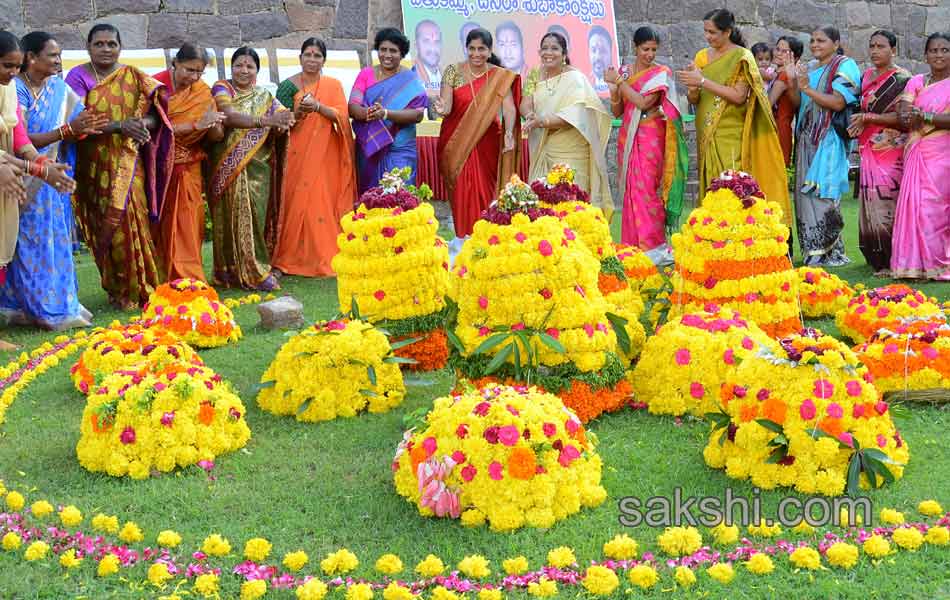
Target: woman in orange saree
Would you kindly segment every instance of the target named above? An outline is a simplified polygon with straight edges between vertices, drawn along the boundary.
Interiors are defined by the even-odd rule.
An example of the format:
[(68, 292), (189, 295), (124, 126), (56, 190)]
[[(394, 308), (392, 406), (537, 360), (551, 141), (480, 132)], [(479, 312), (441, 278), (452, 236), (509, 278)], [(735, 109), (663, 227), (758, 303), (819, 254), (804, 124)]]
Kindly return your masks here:
[[(282, 82), (277, 92), (278, 100), (294, 111), (295, 127), (290, 131), (284, 177), (291, 185), (284, 186), (278, 218), (277, 239), (272, 264), (275, 272), (312, 277), (332, 276), (331, 260), (338, 253), (337, 236), (341, 231), (340, 218), (352, 208), (357, 196), (353, 136), (349, 121), (347, 100), (340, 81), (321, 74), (326, 55), (325, 43), (316, 38), (310, 38), (303, 43), (300, 58), (302, 72)], [(313, 166), (315, 159), (329, 168), (317, 170)]]
[(166, 85), (170, 91), (168, 114), (175, 136), (174, 167), (160, 218), (156, 242), (169, 281), (185, 278), (205, 280), (202, 262), (201, 246), (204, 237), (205, 219), (203, 192), (202, 163), (207, 156), (200, 145), (205, 138), (216, 143), (224, 137), (223, 123), (224, 115), (218, 112), (209, 86), (200, 79), (208, 63), (207, 52), (187, 42), (177, 52), (172, 69), (158, 74), (155, 78)]
[(518, 167), (521, 136), (516, 107), (520, 100), (519, 76), (498, 66), (498, 60), (492, 52), (492, 36), (488, 31), (478, 28), (468, 33), (466, 40), (468, 59), (465, 63), (449, 65), (443, 73), (441, 93), (433, 102), (434, 111), (444, 117), (438, 143), (438, 152), (441, 173), (451, 193), (451, 204), (456, 236), (461, 239), (471, 234), (475, 222), (492, 201), (500, 189)]
[(103, 134), (87, 138), (79, 143), (76, 166), (77, 189), (75, 195), (76, 217), (83, 235), (93, 252), (101, 277), (101, 283), (111, 302), (125, 309), (144, 304), (153, 290), (165, 279), (152, 238), (149, 221), (158, 219), (172, 169), (173, 134), (167, 116), (166, 89), (162, 84), (138, 69), (127, 65), (116, 65), (116, 69), (99, 81), (86, 95), (85, 104), (89, 111), (106, 115), (111, 121), (103, 130)]

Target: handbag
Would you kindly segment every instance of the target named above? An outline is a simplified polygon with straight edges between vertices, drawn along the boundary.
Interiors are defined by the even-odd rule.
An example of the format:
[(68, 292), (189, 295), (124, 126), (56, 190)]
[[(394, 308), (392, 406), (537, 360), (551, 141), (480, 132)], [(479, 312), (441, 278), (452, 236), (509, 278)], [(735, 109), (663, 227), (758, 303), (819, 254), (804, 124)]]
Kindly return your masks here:
[(831, 126), (839, 137), (846, 142), (850, 142), (851, 138), (848, 132), (852, 115), (860, 111), (860, 103), (856, 101), (846, 105), (842, 110), (834, 113), (831, 118)]

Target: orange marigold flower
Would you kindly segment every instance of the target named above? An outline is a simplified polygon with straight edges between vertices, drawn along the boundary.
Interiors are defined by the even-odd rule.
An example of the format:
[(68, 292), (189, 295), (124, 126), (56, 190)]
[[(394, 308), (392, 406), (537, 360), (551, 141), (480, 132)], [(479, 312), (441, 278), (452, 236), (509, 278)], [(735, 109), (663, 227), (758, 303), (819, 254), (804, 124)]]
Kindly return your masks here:
[(787, 405), (781, 400), (773, 398), (768, 398), (763, 404), (763, 416), (767, 419), (779, 424), (784, 424), (787, 410)]
[(215, 411), (214, 407), (211, 403), (207, 402), (203, 402), (200, 407), (198, 416), (201, 423), (207, 426), (211, 424), (214, 418)]
[(758, 406), (754, 404), (748, 403), (743, 405), (740, 412), (740, 418), (742, 422), (750, 422), (758, 417)]
[(537, 466), (536, 457), (534, 452), (531, 448), (523, 447), (518, 447), (511, 451), (508, 461), (508, 473), (515, 479), (529, 480), (535, 475)]

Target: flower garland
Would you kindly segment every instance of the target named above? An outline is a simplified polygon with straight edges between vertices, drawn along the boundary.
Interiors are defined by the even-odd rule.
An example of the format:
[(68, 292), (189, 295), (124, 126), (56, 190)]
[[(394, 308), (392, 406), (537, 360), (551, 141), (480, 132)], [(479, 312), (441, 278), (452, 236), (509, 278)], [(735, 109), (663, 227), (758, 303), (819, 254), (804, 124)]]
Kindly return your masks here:
[(743, 172), (727, 171), (714, 180), (700, 207), (694, 210), (680, 232), (672, 236), (676, 268), (672, 278), (673, 287), (671, 316), (692, 312), (711, 302), (738, 311), (772, 337), (788, 334), (801, 329), (798, 295), (798, 277), (788, 257), (789, 230), (781, 221), (781, 209), (776, 203), (766, 200), (754, 179)]
[(432, 370), (444, 367), (448, 356), (447, 339), (441, 331), (444, 322), (439, 318), (445, 307), (444, 297), (448, 286), (448, 247), (437, 234), (438, 225), (432, 205), (422, 201), (431, 196), (427, 186), (418, 189), (404, 185), (409, 174), (407, 169), (387, 173), (380, 187), (367, 190), (352, 210), (341, 219), (342, 232), (338, 237), (339, 253), (333, 258), (332, 265), (336, 274), (340, 311), (347, 312), (356, 304), (371, 322), (386, 329), (412, 329), (394, 337), (394, 341), (410, 338), (420, 338), (417, 342), (403, 347), (399, 355), (417, 361), (409, 367), (415, 370)]
[(629, 285), (632, 289), (640, 294), (641, 299), (645, 302), (653, 298), (664, 287), (664, 279), (653, 261), (638, 247), (618, 243), (614, 243), (615, 256), (621, 263)]
[[(906, 320), (892, 330), (880, 329), (865, 342), (855, 348), (858, 357), (874, 378), (874, 385), (881, 392), (897, 392), (950, 389), (950, 325), (942, 318), (931, 317), (917, 320)], [(938, 395), (947, 400), (947, 393)]]
[(283, 345), (259, 381), (265, 386), (258, 395), (257, 402), (263, 410), (279, 415), (294, 415), (297, 421), (314, 422), (354, 416), (364, 410), (374, 413), (386, 412), (401, 404), (406, 393), (398, 363), (392, 357), (392, 351), (386, 336), (366, 321), (322, 321), (296, 335)]
[(781, 350), (762, 346), (754, 358), (742, 362), (720, 390), (720, 418), (715, 418), (704, 458), (709, 467), (724, 468), (729, 477), (749, 480), (762, 489), (790, 486), (803, 493), (836, 496), (847, 490), (853, 495), (859, 487), (876, 487), (900, 478), (910, 457), (908, 446), (891, 420), (888, 405), (870, 382), (872, 378), (853, 352), (842, 343), (814, 329), (781, 339)]
[(732, 376), (737, 366), (752, 356), (761, 348), (774, 347), (774, 342), (753, 322), (746, 320), (736, 311), (711, 305), (706, 310), (673, 318), (659, 329), (656, 335), (648, 338), (639, 362), (633, 371), (632, 378), (636, 399), (646, 404), (651, 413), (681, 415), (688, 413), (699, 416), (715, 411), (719, 405), (719, 391), (722, 383)]
[(929, 298), (922, 293), (904, 284), (893, 284), (862, 292), (849, 301), (847, 307), (837, 313), (835, 320), (840, 333), (859, 344), (863, 343), (881, 329), (895, 330), (905, 319), (916, 319), (942, 316), (942, 309), (934, 298)]
[(212, 461), (217, 456), (243, 447), (251, 436), (244, 417), (245, 409), (237, 395), (210, 369), (181, 362), (173, 362), (165, 365), (143, 364), (128, 370), (117, 370), (90, 394), (83, 414), (77, 451), (79, 463), (92, 472), (104, 472), (116, 477), (129, 476), (135, 479), (147, 479), (154, 470), (166, 472), (203, 461)]
[(847, 283), (836, 275), (829, 273), (823, 269), (814, 267), (799, 267), (797, 271), (799, 278), (799, 294), (802, 313), (805, 317), (816, 318), (828, 316), (834, 316), (841, 310), (845, 309), (855, 292)]
[(417, 506), (422, 515), (460, 519), (464, 526), (478, 526), (487, 522), (493, 531), (508, 531), (527, 526), (546, 528), (586, 507), (596, 507), (606, 499), (606, 492), (600, 484), (601, 460), (578, 418), (556, 397), (530, 388), (494, 387), (460, 395), (436, 399), (423, 427), (407, 431), (397, 449), (392, 465), (397, 492)]
[(45, 342), (29, 354), (21, 353), (17, 359), (0, 368), (0, 424), (4, 423), (6, 410), (11, 405), (22, 390), (38, 377), (85, 346), (88, 340), (85, 331), (79, 331), (74, 338), (59, 336), (54, 339), (53, 343)]
[(199, 366), (204, 365), (194, 350), (187, 344), (181, 341), (177, 335), (162, 328), (145, 327), (140, 322), (122, 326), (116, 321), (106, 328), (96, 328), (89, 334), (87, 346), (77, 362), (70, 368), (70, 374), (75, 387), (84, 394), (88, 394), (98, 378), (103, 378), (122, 368), (131, 366), (146, 360), (159, 362), (180, 360)]
[(147, 327), (158, 327), (169, 331), (179, 336), (185, 342), (199, 348), (208, 348), (221, 346), (239, 340), (242, 334), (241, 329), (235, 321), (232, 311), (225, 303), (221, 302), (215, 289), (203, 281), (190, 279), (179, 279), (161, 285), (153, 292), (144, 308), (142, 317)]

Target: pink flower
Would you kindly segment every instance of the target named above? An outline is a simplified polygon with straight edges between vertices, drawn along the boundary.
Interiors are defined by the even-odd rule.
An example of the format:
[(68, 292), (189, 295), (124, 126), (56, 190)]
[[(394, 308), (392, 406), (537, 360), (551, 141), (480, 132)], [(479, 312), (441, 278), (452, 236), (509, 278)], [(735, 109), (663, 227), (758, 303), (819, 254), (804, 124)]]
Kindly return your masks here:
[(756, 223), (756, 221), (754, 217), (750, 215), (746, 217), (746, 223), (750, 225), (752, 225)]
[(240, 419), (242, 415), (241, 414), (236, 408), (232, 407), (231, 407), (228, 412), (229, 417), (231, 420), (236, 421)]
[(495, 245), (499, 244), (500, 241), (497, 235), (493, 235), (488, 239), (488, 243), (491, 245)]
[(573, 461), (580, 457), (580, 453), (577, 448), (570, 444), (568, 444), (560, 451), (558, 461), (563, 467), (568, 468)]
[(488, 414), (491, 404), (488, 402), (481, 402), (475, 406), (473, 410), (474, 414), (484, 417)]
[(890, 313), (890, 309), (886, 307), (882, 307), (878, 309), (877, 314), (878, 318), (883, 318), (887, 317)]
[(576, 284), (574, 289), (580, 296), (586, 298), (586, 292), (582, 285)]
[(402, 246), (398, 246), (394, 248), (394, 254), (398, 255), (404, 252), (404, 248)]
[(830, 399), (834, 394), (835, 387), (833, 383), (825, 379), (819, 379), (814, 382), (813, 394), (816, 398), (823, 399)]
[(705, 395), (705, 388), (701, 383), (697, 382), (692, 382), (690, 386), (690, 393), (693, 398), (698, 399), (702, 399)]
[(884, 415), (888, 410), (888, 403), (882, 400), (875, 403), (875, 411), (880, 415)]
[(127, 426), (120, 435), (120, 442), (126, 445), (135, 443), (136, 439), (136, 432), (131, 426)]
[(887, 437), (882, 434), (877, 434), (876, 439), (877, 445), (881, 448), (885, 448), (887, 444)]
[(849, 380), (846, 384), (846, 390), (848, 395), (852, 397), (857, 397), (861, 395), (862, 391), (862, 387), (859, 381), (855, 380)]
[(583, 327), (585, 331), (589, 338), (592, 338), (594, 335), (594, 327), (590, 324), (585, 324)]
[(513, 331), (520, 331), (525, 330), (526, 327), (524, 323), (517, 323), (513, 325), (512, 324), (511, 329)]
[(496, 461), (493, 461), (489, 466), (489, 475), (492, 480), (498, 481), (503, 478), (503, 465)]
[(715, 249), (722, 249), (726, 247), (726, 245), (727, 245), (725, 241), (713, 241), (711, 246)]
[(461, 475), (462, 479), (466, 482), (470, 482), (474, 478), (477, 473), (477, 469), (472, 465), (468, 463), (461, 471)]
[(518, 428), (513, 425), (499, 427), (498, 434), (498, 439), (504, 446), (513, 446), (518, 442), (520, 435)]
[(743, 240), (742, 240), (744, 245), (748, 247), (750, 247), (754, 244), (754, 240), (751, 238), (747, 238)]
[(705, 280), (704, 285), (705, 289), (712, 289), (716, 286), (718, 282), (717, 279), (713, 278), (714, 277), (710, 277)]
[(867, 310), (867, 306), (865, 305), (859, 305), (855, 310), (856, 315), (857, 314), (863, 314), (868, 311)]
[(930, 346), (928, 346), (923, 348), (921, 352), (925, 358), (930, 359), (928, 360), (933, 360), (937, 359), (939, 354), (937, 350)]
[(579, 431), (580, 427), (580, 423), (573, 419), (567, 419), (565, 422), (565, 429), (570, 435), (574, 435)]
[(550, 299), (553, 295), (553, 294), (548, 288), (544, 288), (539, 291), (539, 293), (542, 297), (546, 299)]
[(510, 405), (506, 405), (506, 407), (507, 411), (514, 416), (518, 416), (520, 415), (520, 411), (516, 408)]
[(541, 240), (538, 244), (538, 252), (540, 252), (542, 256), (550, 256), (555, 251), (551, 246), (551, 242), (545, 240)]
[(483, 327), (480, 327), (478, 332), (480, 336), (485, 337), (483, 336), (487, 336), (491, 333), (491, 329), (485, 326), (481, 326)]
[(812, 272), (808, 272), (805, 276), (805, 281), (810, 284), (814, 284), (815, 280), (814, 275)]
[(377, 298), (377, 301), (382, 301), (386, 296), (385, 292), (382, 290), (376, 290), (373, 295), (376, 300)]
[(210, 460), (202, 460), (197, 462), (197, 466), (198, 466), (207, 472), (211, 472), (215, 466), (214, 462)]
[(691, 356), (689, 350), (684, 348), (680, 348), (675, 353), (675, 361), (678, 365), (683, 366), (689, 365)]
[(549, 437), (553, 437), (556, 433), (556, 425), (552, 423), (547, 422), (542, 425), (542, 430), (545, 436)]
[(770, 394), (770, 390), (763, 388), (757, 392), (756, 397), (758, 401), (762, 402), (769, 398)]
[(381, 230), (381, 234), (386, 238), (391, 238), (395, 236), (396, 232), (395, 228), (391, 227), (383, 227)]
[(844, 414), (843, 408), (837, 403), (832, 402), (826, 408), (826, 412), (829, 417), (836, 418), (842, 418)]
[(574, 232), (569, 228), (565, 228), (564, 231), (564, 236), (567, 240), (572, 241), (576, 240), (576, 236)]
[(781, 288), (784, 292), (788, 292), (790, 289), (790, 284), (789, 282), (785, 282), (781, 287)]
[(703, 226), (711, 224), (714, 220), (710, 217), (705, 217), (702, 222)]
[(754, 349), (755, 345), (753, 340), (747, 336), (745, 336), (742, 341), (741, 344), (744, 349), (749, 350)]
[(159, 315), (163, 314), (164, 310), (164, 306), (160, 305), (156, 305), (154, 308), (155, 315)]
[(485, 429), (483, 433), (483, 438), (491, 444), (497, 444), (499, 440), (499, 426), (492, 426)]
[(328, 331), (341, 331), (346, 329), (346, 323), (342, 321), (336, 320), (327, 322), (324, 326), (324, 329)]
[(153, 386), (154, 391), (157, 392), (161, 392), (166, 389), (167, 385), (161, 382), (156, 382)]
[(437, 448), (437, 442), (435, 438), (430, 436), (424, 439), (422, 443), (423, 448), (426, 450), (427, 456), (432, 456)]
[(864, 416), (865, 410), (864, 404), (858, 403), (853, 406), (852, 410), (852, 414), (853, 418), (860, 418)]
[(162, 416), (160, 421), (163, 426), (170, 427), (173, 423), (175, 418), (175, 414), (174, 410), (169, 412), (165, 412)]
[(179, 305), (177, 309), (177, 311), (180, 315), (182, 314), (186, 314), (188, 311), (188, 307), (185, 305)]
[(897, 344), (890, 342), (892, 343), (887, 343), (883, 349), (883, 353), (888, 354), (895, 353), (899, 352), (899, 348)]
[(524, 243), (526, 241), (527, 237), (523, 232), (518, 232), (515, 236), (515, 240), (520, 243)]
[(555, 339), (558, 339), (560, 333), (558, 329), (556, 328), (547, 328), (546, 333), (550, 336)]
[(451, 457), (455, 464), (463, 464), (466, 460), (466, 456), (461, 450), (457, 450), (452, 453)]
[(488, 305), (488, 299), (484, 296), (480, 296), (478, 299), (478, 304), (480, 308), (484, 310), (487, 309)]
[(210, 325), (212, 324), (212, 318), (210, 314), (206, 312), (205, 312), (201, 315), (200, 319), (203, 324)]
[(724, 351), (723, 357), (723, 361), (727, 364), (731, 365), (735, 365), (735, 358), (733, 349), (730, 348)]
[(468, 425), (464, 423), (457, 425), (456, 432), (456, 436), (461, 439), (464, 439), (468, 434)]
[(814, 418), (816, 414), (817, 410), (814, 403), (811, 399), (807, 399), (802, 402), (799, 409), (800, 417), (804, 420), (810, 420)]
[(847, 446), (853, 448), (854, 446), (854, 440), (852, 435), (848, 432), (843, 432), (838, 436), (838, 440), (845, 444)]

